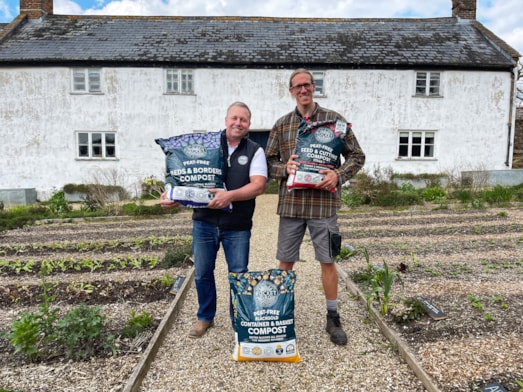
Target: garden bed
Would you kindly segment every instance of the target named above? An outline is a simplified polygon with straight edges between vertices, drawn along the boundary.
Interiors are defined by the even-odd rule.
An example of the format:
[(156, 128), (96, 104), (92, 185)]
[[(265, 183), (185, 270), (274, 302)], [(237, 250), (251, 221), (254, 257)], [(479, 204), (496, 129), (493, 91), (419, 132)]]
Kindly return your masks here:
[[(368, 295), (373, 290), (360, 278), (373, 274), (386, 266), (392, 274), (397, 274), (401, 282), (396, 280), (389, 295), (390, 306), (382, 321), (396, 333), (437, 387), (443, 392), (478, 391), (481, 386), (499, 382), (508, 391), (518, 392), (521, 388), (516, 380), (523, 382), (523, 363), (521, 359), (523, 341), (523, 210), (515, 208), (502, 209), (414, 211), (344, 215), (340, 222), (345, 243), (359, 249), (366, 248), (369, 256), (368, 262), (362, 253), (341, 262), (342, 266), (363, 293)], [(440, 312), (431, 316), (426, 314), (410, 322), (406, 299), (420, 298)], [(374, 310), (380, 309), (378, 300), (372, 300)]]
[[(23, 313), (36, 313), (41, 305), (45, 284), (51, 310), (56, 309), (60, 318), (82, 304), (99, 307), (106, 323), (106, 333), (115, 336), (116, 356), (106, 350), (95, 350), (95, 355), (84, 361), (77, 361), (62, 355), (41, 357), (31, 363), (23, 353), (15, 353), (14, 348), (5, 337), (0, 339), (0, 389), (21, 391), (64, 390), (74, 384), (74, 391), (121, 390), (129, 378), (175, 296), (169, 292), (176, 275), (187, 275), (193, 263), (183, 255), (190, 255), (191, 214), (183, 212), (175, 215), (136, 220), (118, 219), (105, 219), (43, 222), (34, 226), (2, 233), (0, 249), (0, 333), (8, 333), (14, 320), (19, 319)], [(120, 335), (132, 314), (139, 315), (145, 312), (152, 317), (152, 326), (134, 338), (126, 338)], [(173, 259), (184, 260), (173, 265)]]

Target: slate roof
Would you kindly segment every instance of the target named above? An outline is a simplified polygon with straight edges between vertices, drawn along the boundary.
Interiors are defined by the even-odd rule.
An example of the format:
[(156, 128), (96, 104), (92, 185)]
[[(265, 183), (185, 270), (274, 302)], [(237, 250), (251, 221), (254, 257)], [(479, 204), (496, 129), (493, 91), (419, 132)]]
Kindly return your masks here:
[(373, 68), (434, 67), (457, 68), (512, 69), (517, 52), (496, 37), (477, 21), (453, 17), (424, 19), (340, 19), (245, 17), (166, 17), (80, 16), (48, 15), (40, 19), (24, 19), (7, 34), (0, 35), (0, 65), (10, 65), (91, 64), (123, 66), (155, 66), (281, 68), (301, 66), (339, 68)]

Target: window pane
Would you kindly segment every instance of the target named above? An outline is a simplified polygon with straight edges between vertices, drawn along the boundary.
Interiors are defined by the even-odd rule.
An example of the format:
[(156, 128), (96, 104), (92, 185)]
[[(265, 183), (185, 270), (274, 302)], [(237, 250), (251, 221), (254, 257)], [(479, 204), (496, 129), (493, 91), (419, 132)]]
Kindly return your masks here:
[(86, 145), (82, 145), (78, 147), (78, 151), (79, 157), (88, 157), (88, 146)]
[(100, 133), (93, 133), (92, 136), (92, 144), (100, 144), (101, 146), (102, 140), (102, 134)]
[(420, 132), (413, 132), (412, 135), (412, 143), (415, 144), (421, 144), (422, 140), (422, 133)]
[(88, 144), (89, 140), (89, 138), (88, 133), (78, 133), (78, 143), (81, 144)]
[(114, 144), (115, 142), (115, 134), (113, 133), (106, 133), (105, 135), (105, 139), (106, 145), (109, 144)]
[(427, 74), (426, 72), (419, 72), (417, 73), (416, 84), (416, 95), (425, 95), (426, 92)]
[(90, 69), (88, 70), (89, 82), (89, 91), (92, 92), (100, 92), (101, 90), (101, 85), (100, 70), (98, 69)]
[(434, 146), (430, 145), (426, 145), (425, 148), (424, 153), (424, 157), (430, 158), (428, 157), (434, 157)]
[(114, 146), (106, 146), (106, 157), (110, 157), (114, 158), (115, 156), (115, 150)]
[(75, 69), (74, 71), (73, 69), (73, 90), (76, 91), (86, 91), (86, 87), (85, 74), (84, 70)]
[(171, 93), (173, 92), (177, 92), (177, 73), (176, 73), (172, 70), (167, 70), (166, 75), (167, 92)]
[(97, 146), (93, 145), (92, 150), (92, 157), (100, 157), (102, 156), (101, 151), (102, 151), (101, 146)]
[(319, 95), (323, 95), (324, 93), (324, 73), (322, 70), (321, 72), (317, 71), (316, 72), (312, 72), (313, 77), (316, 84), (316, 88), (314, 92), (314, 94)]
[(421, 157), (421, 146), (419, 145), (413, 145), (412, 148), (412, 152), (411, 156), (414, 157)]
[(408, 157), (408, 145), (400, 145), (399, 148), (399, 156), (402, 157)]

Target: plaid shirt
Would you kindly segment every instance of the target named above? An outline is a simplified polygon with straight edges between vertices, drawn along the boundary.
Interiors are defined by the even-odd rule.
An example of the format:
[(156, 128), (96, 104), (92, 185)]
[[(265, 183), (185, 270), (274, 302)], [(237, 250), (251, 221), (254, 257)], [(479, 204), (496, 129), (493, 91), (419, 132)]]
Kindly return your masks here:
[[(280, 216), (284, 217), (310, 219), (327, 218), (335, 215), (341, 206), (341, 186), (358, 172), (362, 167), (365, 161), (365, 156), (353, 132), (349, 132), (346, 136), (342, 154), (345, 160), (342, 165), (339, 160), (339, 165), (335, 170), (338, 176), (337, 192), (330, 192), (311, 188), (287, 190), (286, 183), (288, 175), (286, 169), (286, 163), (295, 150), (298, 127), (303, 118), (297, 109), (279, 118), (271, 130), (265, 152), (268, 162), (270, 178), (280, 180), (279, 189), (279, 198), (277, 212)], [(326, 121), (339, 119), (346, 121), (341, 115), (334, 111), (323, 108), (317, 104), (308, 121)]]

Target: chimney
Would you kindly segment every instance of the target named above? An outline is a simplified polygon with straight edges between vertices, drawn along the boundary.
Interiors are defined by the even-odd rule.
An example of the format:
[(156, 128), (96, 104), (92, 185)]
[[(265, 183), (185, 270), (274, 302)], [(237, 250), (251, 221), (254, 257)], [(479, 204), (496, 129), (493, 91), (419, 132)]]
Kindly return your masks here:
[(476, 0), (452, 0), (452, 17), (458, 17), (462, 19), (476, 19)]
[(37, 19), (49, 14), (52, 15), (53, 13), (53, 0), (20, 0), (20, 14), (25, 13), (29, 19)]

